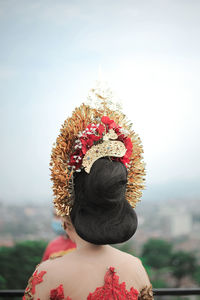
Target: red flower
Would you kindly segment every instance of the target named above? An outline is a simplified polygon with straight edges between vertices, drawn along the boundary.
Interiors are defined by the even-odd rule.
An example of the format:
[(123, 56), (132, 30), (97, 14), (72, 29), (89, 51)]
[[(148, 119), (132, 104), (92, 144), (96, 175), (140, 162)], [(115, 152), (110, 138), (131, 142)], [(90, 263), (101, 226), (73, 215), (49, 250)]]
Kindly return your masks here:
[(108, 126), (109, 129), (116, 128), (117, 126), (115, 122), (113, 121), (115, 120), (112, 120), (108, 117), (107, 116), (103, 116), (101, 119), (102, 123), (103, 123)]
[(104, 126), (101, 124), (100, 124), (97, 130), (98, 130), (99, 135), (102, 137), (102, 135), (105, 130)]
[(110, 119), (110, 118), (106, 116), (104, 116), (101, 118), (101, 122), (105, 124), (106, 125), (108, 125), (112, 123), (113, 122), (115, 121), (111, 120)]
[(87, 147), (87, 143), (85, 139), (84, 138), (80, 138), (82, 146), (81, 152), (82, 150), (83, 155), (85, 155), (88, 149)]
[(115, 130), (115, 131), (118, 135), (118, 137), (121, 135), (120, 130), (121, 127), (116, 125)]
[(126, 166), (130, 161), (128, 157), (127, 157), (125, 153), (125, 156), (121, 158), (120, 159), (121, 162)]
[(109, 129), (114, 129), (118, 126), (116, 124), (112, 119), (112, 123), (109, 124)]
[(132, 142), (130, 138), (126, 138), (124, 141), (124, 143), (127, 149), (131, 149), (130, 148), (132, 149)]
[(98, 135), (91, 134), (90, 136), (89, 134), (88, 141), (89, 146), (90, 145), (90, 141), (91, 139), (94, 143), (94, 141), (99, 141), (97, 140), (101, 139), (101, 136), (96, 136)]

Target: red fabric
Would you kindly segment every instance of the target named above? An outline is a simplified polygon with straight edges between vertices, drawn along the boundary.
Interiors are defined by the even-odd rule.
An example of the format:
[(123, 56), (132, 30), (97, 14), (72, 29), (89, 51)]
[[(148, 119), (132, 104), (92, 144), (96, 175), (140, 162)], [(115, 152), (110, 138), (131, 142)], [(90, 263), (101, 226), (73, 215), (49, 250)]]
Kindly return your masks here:
[(59, 236), (49, 243), (45, 251), (43, 256), (42, 261), (48, 260), (51, 255), (57, 253), (61, 251), (64, 251), (76, 248), (76, 244), (72, 242), (69, 238), (65, 238), (64, 236)]
[[(132, 287), (129, 292), (126, 290), (126, 286), (124, 282), (120, 284), (119, 281), (119, 277), (116, 275), (113, 267), (110, 267), (106, 274), (104, 278), (105, 283), (103, 287), (99, 287), (94, 291), (96, 292), (91, 293), (88, 295), (87, 300), (114, 300), (112, 299), (119, 300), (137, 300), (138, 298), (138, 291)], [(62, 300), (60, 299), (69, 300), (73, 300), (69, 297), (65, 298), (64, 295), (63, 285), (61, 285), (55, 289), (51, 290), (50, 299), (51, 300)]]

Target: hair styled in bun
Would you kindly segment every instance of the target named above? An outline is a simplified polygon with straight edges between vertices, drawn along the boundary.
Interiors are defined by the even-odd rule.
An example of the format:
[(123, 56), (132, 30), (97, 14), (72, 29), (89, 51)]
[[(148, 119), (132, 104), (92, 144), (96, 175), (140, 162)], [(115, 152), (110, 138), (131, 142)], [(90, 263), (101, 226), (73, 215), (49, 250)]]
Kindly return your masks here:
[(83, 170), (79, 173), (74, 174), (74, 182), (75, 200), (70, 215), (73, 224), (78, 235), (85, 240), (91, 243), (100, 245), (109, 244), (114, 244), (124, 242), (131, 238), (137, 229), (137, 217), (135, 212), (128, 202), (125, 197), (127, 178), (127, 171), (125, 166), (121, 162), (113, 161), (108, 158), (101, 158), (94, 163), (89, 174), (88, 174)]

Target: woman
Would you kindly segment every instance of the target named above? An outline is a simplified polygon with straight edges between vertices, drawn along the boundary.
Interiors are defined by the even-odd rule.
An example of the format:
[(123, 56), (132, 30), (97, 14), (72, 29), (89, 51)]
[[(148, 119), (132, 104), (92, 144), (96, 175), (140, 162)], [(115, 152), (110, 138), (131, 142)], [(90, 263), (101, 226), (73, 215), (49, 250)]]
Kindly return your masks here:
[(42, 261), (45, 261), (51, 258), (54, 258), (62, 256), (76, 249), (76, 244), (71, 241), (63, 227), (61, 217), (58, 216), (55, 210), (53, 210), (53, 218), (51, 224), (51, 226), (53, 230), (56, 234), (57, 236), (53, 240), (49, 242), (44, 252), (42, 259)]
[(116, 109), (110, 108), (110, 96), (105, 96), (105, 92), (98, 88), (91, 91), (93, 96), (97, 98), (98, 103), (96, 108), (83, 104), (73, 112), (72, 116), (65, 121), (52, 152), (51, 160), (53, 187), (55, 197), (54, 202), (57, 212), (63, 219), (64, 227), (71, 240), (77, 244), (77, 250), (54, 260), (47, 261), (38, 266), (30, 279), (23, 299), (38, 299), (42, 300), (51, 299), (79, 300), (84, 299), (153, 299), (151, 285), (147, 275), (139, 259), (116, 249), (108, 245), (125, 242), (133, 236), (137, 227), (137, 217), (133, 208), (140, 197), (143, 186), (144, 168), (142, 160), (142, 149), (139, 138), (131, 129), (129, 124), (124, 115)]

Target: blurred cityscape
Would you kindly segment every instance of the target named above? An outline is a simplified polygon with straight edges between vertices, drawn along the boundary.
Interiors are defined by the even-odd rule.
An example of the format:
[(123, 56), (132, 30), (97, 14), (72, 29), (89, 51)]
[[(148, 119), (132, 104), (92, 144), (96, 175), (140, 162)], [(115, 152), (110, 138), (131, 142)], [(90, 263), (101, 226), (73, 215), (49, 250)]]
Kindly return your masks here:
[(44, 240), (48, 241), (55, 237), (55, 235), (51, 228), (51, 221), (53, 213), (53, 208), (46, 204), (40, 205), (39, 203), (33, 204), (27, 204), (25, 205), (21, 203), (17, 204), (10, 204), (0, 203), (0, 212), (1, 216), (0, 223), (0, 246), (13, 246), (16, 242), (26, 240)]
[(172, 200), (164, 201), (155, 201), (147, 202), (144, 204), (139, 205), (137, 211), (138, 215), (139, 223), (138, 229), (134, 238), (136, 246), (140, 248), (148, 239), (153, 238), (160, 238), (172, 242), (177, 250), (190, 251), (194, 252), (200, 260), (200, 211), (199, 200), (198, 196), (197, 198), (181, 198)]
[[(177, 199), (165, 201), (148, 201), (139, 203), (136, 210), (138, 217), (139, 224), (138, 229), (132, 240), (135, 250), (139, 252), (143, 244), (150, 238), (162, 238), (173, 243), (177, 249), (188, 251), (194, 251), (200, 260), (200, 213), (199, 198), (183, 199)], [(56, 236), (51, 229), (52, 211), (52, 207), (48, 204), (20, 204), (10, 203), (8, 204), (0, 202), (0, 213), (1, 217), (0, 222), (0, 246), (13, 246), (16, 241), (29, 240), (50, 240)]]

